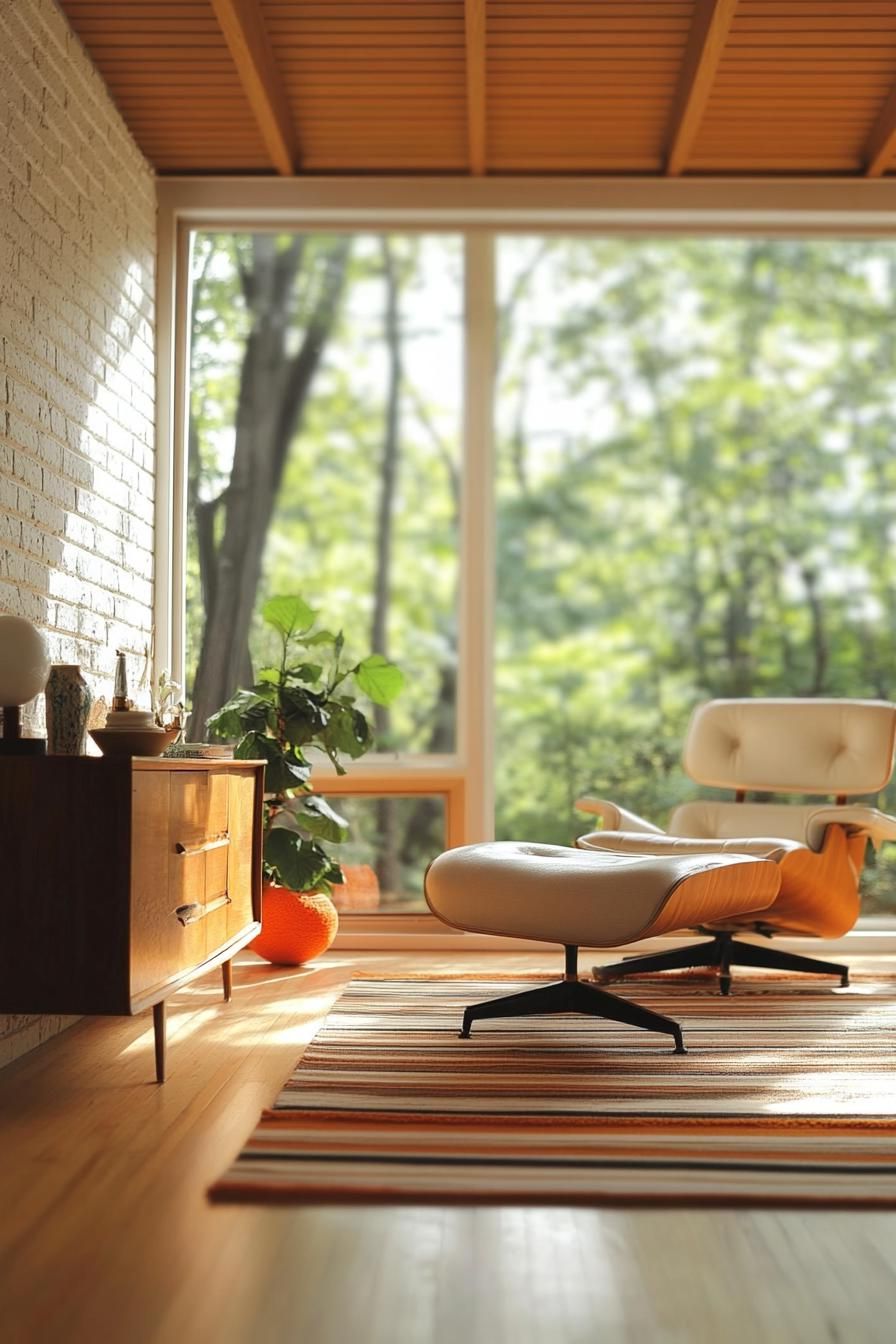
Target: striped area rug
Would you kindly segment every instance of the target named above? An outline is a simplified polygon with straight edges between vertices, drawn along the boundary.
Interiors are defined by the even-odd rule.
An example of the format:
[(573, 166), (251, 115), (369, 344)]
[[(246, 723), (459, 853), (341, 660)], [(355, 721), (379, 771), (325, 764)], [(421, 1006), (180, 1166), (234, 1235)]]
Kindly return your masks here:
[(698, 976), (629, 982), (622, 993), (682, 1023), (688, 1055), (674, 1055), (669, 1038), (574, 1014), (478, 1022), (466, 1042), (457, 1037), (464, 1006), (532, 986), (532, 979), (356, 980), (349, 985), (232, 1167), (210, 1192), (213, 1199), (264, 1201), (410, 1201), (584, 1203), (694, 1203), (886, 1206), (896, 1204), (896, 984), (859, 980), (845, 991), (803, 978), (740, 980), (728, 1000)]

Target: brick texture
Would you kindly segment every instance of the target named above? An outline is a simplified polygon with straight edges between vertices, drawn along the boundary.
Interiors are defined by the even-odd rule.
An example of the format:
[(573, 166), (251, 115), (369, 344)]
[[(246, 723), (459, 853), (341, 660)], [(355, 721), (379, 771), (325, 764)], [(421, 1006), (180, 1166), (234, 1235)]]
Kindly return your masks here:
[[(95, 694), (109, 697), (117, 647), (132, 651), (135, 669), (151, 639), (153, 586), (155, 185), (152, 171), (135, 145), (99, 76), (53, 0), (0, 0), (0, 612), (24, 616), (45, 630), (53, 662), (79, 663)], [(67, 1024), (69, 1019), (0, 1017), (0, 1065)], [(24, 710), (25, 725), (39, 731), (43, 722), (42, 696)]]

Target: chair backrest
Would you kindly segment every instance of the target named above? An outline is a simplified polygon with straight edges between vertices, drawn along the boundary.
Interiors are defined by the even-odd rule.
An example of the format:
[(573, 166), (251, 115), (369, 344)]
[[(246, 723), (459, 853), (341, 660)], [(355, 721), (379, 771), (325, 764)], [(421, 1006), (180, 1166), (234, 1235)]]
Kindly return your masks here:
[(691, 719), (683, 751), (683, 765), (689, 776), (701, 785), (743, 791), (842, 796), (872, 794), (883, 788), (891, 778), (896, 734), (896, 705), (885, 701), (838, 699), (716, 699), (697, 707)]

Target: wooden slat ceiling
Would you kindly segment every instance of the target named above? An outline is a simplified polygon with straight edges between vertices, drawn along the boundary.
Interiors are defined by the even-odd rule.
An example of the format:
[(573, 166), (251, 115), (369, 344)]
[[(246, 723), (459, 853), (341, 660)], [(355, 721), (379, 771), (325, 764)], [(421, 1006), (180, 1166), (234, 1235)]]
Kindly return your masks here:
[(145, 154), (160, 173), (293, 174), (557, 174), (878, 176), (896, 171), (896, 0), (59, 0)]

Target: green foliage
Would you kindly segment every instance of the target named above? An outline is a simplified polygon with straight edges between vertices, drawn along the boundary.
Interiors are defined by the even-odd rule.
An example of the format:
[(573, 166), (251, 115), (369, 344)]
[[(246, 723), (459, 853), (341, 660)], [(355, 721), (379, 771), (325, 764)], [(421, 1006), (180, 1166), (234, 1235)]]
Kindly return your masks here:
[(382, 655), (373, 654), (362, 660), (355, 670), (358, 683), (364, 693), (376, 704), (388, 706), (395, 697), (402, 685), (402, 673)]
[[(889, 240), (627, 239), (517, 239), (499, 243), (502, 337), (497, 405), (496, 834), (566, 843), (587, 824), (570, 806), (581, 792), (612, 797), (662, 825), (674, 804), (698, 792), (680, 766), (680, 746), (692, 706), (711, 696), (818, 695), (893, 698), (896, 681), (896, 559), (894, 554), (896, 395), (896, 249)], [(894, 911), (896, 864), (882, 862), (866, 871), (864, 908)], [(879, 804), (893, 811), (896, 789), (892, 784)]]
[[(265, 760), (265, 809), (264, 867), (267, 878), (294, 890), (327, 890), (344, 880), (338, 863), (326, 847), (347, 840), (348, 822), (314, 791), (310, 782), (312, 764), (306, 753), (315, 748), (325, 754), (340, 774), (346, 773), (339, 756), (357, 759), (373, 746), (373, 736), (365, 714), (357, 705), (358, 694), (386, 706), (399, 694), (405, 680), (401, 671), (381, 655), (370, 655), (349, 667), (342, 667), (343, 634), (313, 629), (316, 614), (301, 598), (277, 596), (265, 602), (260, 613), (280, 645), (277, 665), (263, 668), (252, 690), (241, 689), (206, 722), (212, 735), (236, 741), (235, 754), (238, 758)], [(314, 647), (317, 661), (309, 661), (306, 649)]]
[[(263, 606), (261, 614), (264, 620), (282, 635), (287, 641), (295, 635), (309, 631), (314, 622), (315, 614), (305, 601), (297, 596), (271, 597)], [(324, 632), (324, 642), (329, 638), (328, 632)]]

